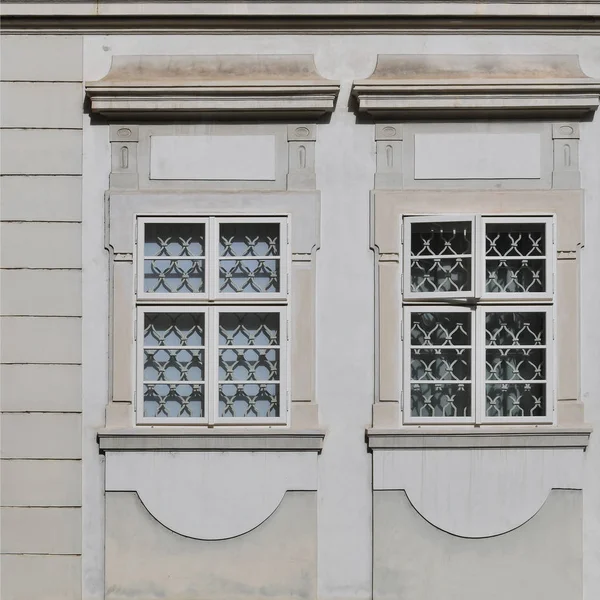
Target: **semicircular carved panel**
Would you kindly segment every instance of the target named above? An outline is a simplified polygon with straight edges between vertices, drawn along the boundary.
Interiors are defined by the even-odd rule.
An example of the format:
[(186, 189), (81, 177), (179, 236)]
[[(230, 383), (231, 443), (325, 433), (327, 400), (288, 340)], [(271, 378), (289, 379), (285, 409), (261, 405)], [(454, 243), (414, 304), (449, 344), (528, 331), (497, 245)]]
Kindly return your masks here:
[(513, 530), (525, 523), (539, 511), (553, 488), (582, 489), (583, 451), (576, 449), (513, 449), (483, 450), (467, 449), (463, 450), (441, 450), (379, 451), (374, 453), (374, 490), (388, 489), (404, 490), (413, 506), (429, 523), (448, 533), (465, 538), (480, 538), (496, 536)]
[(201, 540), (217, 540), (240, 536), (256, 528), (274, 513), (288, 490), (316, 491), (316, 456), (312, 453), (211, 452), (205, 453), (128, 452), (124, 453), (106, 453), (106, 491), (136, 491), (143, 504), (156, 520), (169, 529), (183, 536)]

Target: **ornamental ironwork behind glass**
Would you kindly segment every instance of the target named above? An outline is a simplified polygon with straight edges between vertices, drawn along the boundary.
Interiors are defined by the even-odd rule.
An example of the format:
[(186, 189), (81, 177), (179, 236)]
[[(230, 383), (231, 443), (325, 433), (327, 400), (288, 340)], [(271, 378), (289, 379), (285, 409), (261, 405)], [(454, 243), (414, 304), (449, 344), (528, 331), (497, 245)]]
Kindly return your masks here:
[(546, 314), (542, 312), (486, 312), (486, 416), (491, 417), (532, 417), (546, 415), (545, 389), (546, 385)]
[(411, 291), (415, 293), (450, 292), (471, 291), (472, 257), (472, 225), (470, 221), (449, 221), (447, 222), (412, 222), (411, 227), (411, 254), (410, 262), (411, 284)]
[(205, 291), (205, 223), (147, 223), (145, 227), (144, 254), (144, 293), (201, 293)]
[(148, 313), (144, 317), (144, 416), (153, 417), (204, 417), (205, 371), (205, 315), (201, 313)]
[(224, 417), (279, 417), (280, 353), (280, 332), (279, 313), (224, 313), (219, 315), (219, 416)]
[(276, 293), (280, 291), (280, 244), (279, 225), (275, 223), (228, 223), (220, 225), (219, 246), (219, 290), (224, 293), (263, 293), (267, 292)]
[(411, 318), (411, 414), (415, 417), (467, 417), (471, 415), (471, 314), (467, 312), (412, 312)]
[(546, 291), (546, 254), (545, 223), (486, 223), (485, 231), (486, 257), (486, 281), (485, 288), (486, 292), (499, 293), (533, 293)]

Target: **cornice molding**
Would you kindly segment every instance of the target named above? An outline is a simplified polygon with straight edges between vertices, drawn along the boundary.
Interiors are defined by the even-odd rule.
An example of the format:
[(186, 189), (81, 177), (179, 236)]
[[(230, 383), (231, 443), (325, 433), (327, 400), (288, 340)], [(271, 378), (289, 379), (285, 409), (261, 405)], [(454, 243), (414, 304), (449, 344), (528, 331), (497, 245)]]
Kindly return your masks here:
[(474, 117), (480, 115), (493, 116), (534, 115), (572, 117), (595, 111), (600, 103), (600, 81), (590, 78), (582, 72), (577, 55), (378, 55), (376, 69), (368, 79), (354, 82), (352, 92), (358, 103), (358, 111), (384, 117), (411, 118), (442, 118), (458, 116)]
[(333, 111), (340, 84), (326, 79), (317, 73), (313, 55), (281, 55), (149, 56), (114, 56), (109, 73), (102, 80), (86, 83), (86, 95), (90, 100), (91, 112), (111, 116), (138, 116), (162, 114), (238, 114), (269, 113), (317, 116)]
[(367, 429), (368, 447), (373, 450), (408, 449), (426, 449), (495, 448), (577, 448), (583, 450), (587, 449), (592, 428), (584, 426), (578, 427), (556, 427), (546, 426), (530, 427), (516, 426), (510, 427), (454, 428), (434, 426), (428, 429), (410, 427), (395, 429)]

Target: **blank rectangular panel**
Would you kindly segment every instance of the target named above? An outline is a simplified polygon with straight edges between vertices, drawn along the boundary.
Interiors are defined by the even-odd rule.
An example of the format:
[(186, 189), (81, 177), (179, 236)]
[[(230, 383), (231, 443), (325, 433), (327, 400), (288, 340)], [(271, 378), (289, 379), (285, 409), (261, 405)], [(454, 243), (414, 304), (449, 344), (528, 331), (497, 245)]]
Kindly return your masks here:
[(414, 175), (415, 180), (500, 179), (541, 179), (541, 139), (538, 133), (433, 133), (431, 134), (415, 134)]
[(220, 135), (207, 135), (203, 136), (151, 136), (150, 141), (150, 180), (181, 180), (272, 181), (276, 180), (275, 153), (275, 136), (271, 135), (238, 136)]

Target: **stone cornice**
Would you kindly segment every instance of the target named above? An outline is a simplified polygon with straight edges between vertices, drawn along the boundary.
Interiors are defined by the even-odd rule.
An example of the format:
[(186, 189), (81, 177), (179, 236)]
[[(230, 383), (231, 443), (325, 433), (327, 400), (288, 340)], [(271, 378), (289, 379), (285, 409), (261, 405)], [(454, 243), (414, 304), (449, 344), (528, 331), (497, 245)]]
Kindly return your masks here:
[(98, 441), (101, 452), (112, 451), (259, 451), (268, 451), (321, 452), (326, 431), (318, 430), (268, 429), (262, 428), (252, 429), (234, 428), (206, 429), (202, 428), (170, 427), (137, 427), (130, 429), (103, 429), (98, 432)]
[(472, 117), (477, 115), (496, 116), (512, 115), (577, 116), (596, 110), (600, 102), (600, 81), (587, 77), (582, 71), (576, 55), (379, 55), (375, 71), (368, 79), (355, 82), (352, 91), (358, 103), (358, 111), (386, 117), (409, 118), (442, 118), (456, 116)]
[(459, 427), (453, 428), (433, 426), (429, 428), (417, 428), (409, 427), (394, 429), (367, 429), (367, 436), (369, 449), (378, 450), (401, 449), (442, 449), (465, 448), (578, 448), (584, 451), (588, 444), (592, 429), (586, 426), (576, 427), (562, 427), (540, 426), (535, 427), (521, 426), (471, 428)]
[(339, 83), (322, 78), (317, 72), (312, 55), (233, 55), (211, 56), (149, 56), (115, 56), (108, 74), (102, 80), (86, 83), (86, 94), (91, 103), (91, 112), (108, 116), (172, 114), (250, 114), (254, 113), (299, 114), (318, 116), (333, 110), (339, 89)]

